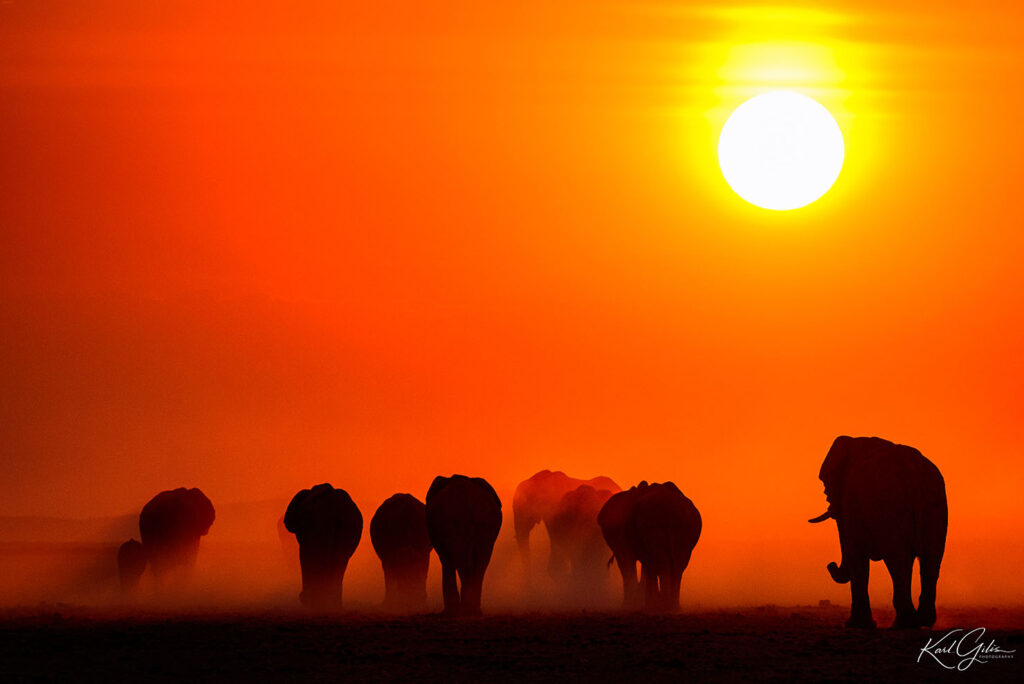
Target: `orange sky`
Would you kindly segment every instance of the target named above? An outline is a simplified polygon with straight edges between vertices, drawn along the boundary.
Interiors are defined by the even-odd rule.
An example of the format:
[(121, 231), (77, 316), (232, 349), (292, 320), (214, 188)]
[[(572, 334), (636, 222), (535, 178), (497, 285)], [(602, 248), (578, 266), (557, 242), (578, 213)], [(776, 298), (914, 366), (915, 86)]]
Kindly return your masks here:
[[(1024, 473), (1020, 436), (1024, 288), (1021, 186), (1024, 18), (1015, 3), (858, 2), (752, 5), (609, 2), (385, 2), (328, 10), (314, 4), (250, 2), (214, 11), (205, 2), (15, 2), (0, 2), (0, 515), (102, 516), (134, 510), (155, 491), (181, 484), (202, 487), (216, 502), (283, 497), (323, 479), (373, 500), (403, 489), (422, 495), (435, 473), (485, 475), (503, 492), (544, 466), (621, 482), (674, 479), (705, 513), (705, 537), (745, 544), (769, 535), (796, 542), (836, 535), (803, 522), (825, 507), (816, 469), (836, 434), (876, 435), (919, 447), (946, 475), (951, 514), (949, 564), (967, 568), (955, 544), (1021, 545)], [(833, 191), (803, 210), (775, 213), (748, 206), (724, 185), (714, 155), (717, 132), (728, 111), (753, 94), (779, 86), (812, 94), (835, 113), (846, 138), (846, 165)], [(992, 600), (1024, 601), (1022, 579), (1000, 575)], [(976, 568), (951, 581), (981, 586), (989, 575)]]

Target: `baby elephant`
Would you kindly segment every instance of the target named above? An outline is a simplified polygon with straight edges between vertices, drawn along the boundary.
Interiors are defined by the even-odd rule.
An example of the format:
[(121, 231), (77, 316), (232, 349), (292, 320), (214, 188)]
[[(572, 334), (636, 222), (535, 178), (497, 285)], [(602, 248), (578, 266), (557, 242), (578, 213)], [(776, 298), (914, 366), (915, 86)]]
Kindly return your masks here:
[(342, 582), (347, 565), (361, 538), (363, 522), (359, 509), (345, 490), (333, 488), (328, 482), (297, 492), (287, 508), (284, 518), (285, 528), (295, 535), (298, 542), (302, 581), (301, 603), (311, 608), (320, 609), (340, 608), (342, 604)]
[(370, 522), (370, 537), (374, 549), (381, 561), (385, 577), (385, 596), (384, 605), (386, 609), (407, 611), (422, 610), (426, 604), (426, 584), (432, 547), (427, 530), (425, 505), (409, 493), (394, 494), (380, 505)]
[(130, 539), (119, 547), (117, 559), (121, 591), (126, 594), (130, 594), (135, 591), (145, 570), (147, 563), (147, 554), (142, 544), (134, 539)]

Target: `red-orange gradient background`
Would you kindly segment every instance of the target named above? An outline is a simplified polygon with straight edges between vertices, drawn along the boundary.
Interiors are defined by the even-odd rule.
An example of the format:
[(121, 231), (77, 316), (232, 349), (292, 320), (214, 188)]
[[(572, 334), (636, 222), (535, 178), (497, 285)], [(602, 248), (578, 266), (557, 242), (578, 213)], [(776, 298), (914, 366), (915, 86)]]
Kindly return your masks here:
[(723, 187), (705, 114), (718, 75), (714, 55), (733, 38), (735, 16), (695, 5), (587, 2), (294, 3), (13, 2), (0, 5), (0, 515), (95, 516), (133, 511), (156, 490), (200, 485), (217, 502), (284, 497), (324, 479), (373, 501), (402, 490), (422, 496), (434, 474), (458, 472), (486, 476), (504, 493), (541, 467), (634, 481), (673, 479), (703, 510), (707, 551), (693, 565), (732, 578), (748, 600), (763, 557), (784, 583), (787, 564), (813, 568), (822, 585), (805, 588), (808, 601), (831, 589), (822, 566), (839, 553), (833, 526), (805, 524), (825, 506), (816, 469), (835, 435), (876, 435), (916, 446), (945, 473), (951, 513), (944, 596), (967, 602), (1020, 603), (1024, 467), (1021, 462), (1022, 312), (1022, 18), (1012, 4), (828, 3), (832, 17), (816, 40), (859, 44), (867, 56), (851, 75), (849, 109), (872, 138), (849, 136), (845, 172), (831, 193), (804, 211), (778, 214), (749, 207)]

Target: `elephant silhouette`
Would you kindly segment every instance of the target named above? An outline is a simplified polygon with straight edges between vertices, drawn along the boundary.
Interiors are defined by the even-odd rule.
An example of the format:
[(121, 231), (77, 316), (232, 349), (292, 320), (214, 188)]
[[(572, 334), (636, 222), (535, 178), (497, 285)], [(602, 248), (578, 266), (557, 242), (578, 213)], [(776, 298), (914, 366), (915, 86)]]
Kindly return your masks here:
[(122, 544), (118, 549), (117, 560), (120, 585), (122, 593), (130, 594), (135, 591), (145, 570), (147, 563), (147, 555), (142, 543), (134, 539), (130, 539)]
[[(611, 478), (601, 476), (588, 480), (573, 478), (560, 471), (543, 470), (520, 483), (514, 492), (513, 505), (515, 535), (527, 582), (530, 582), (532, 570), (529, 540), (531, 532), (536, 525), (543, 523), (548, 530), (550, 539), (550, 524), (563, 497), (581, 485), (588, 485), (597, 490), (607, 490), (614, 493), (622, 490)], [(569, 562), (566, 550), (552, 538), (548, 567), (548, 574), (558, 582), (564, 581), (569, 572)]]
[(429, 538), (441, 561), (444, 614), (450, 616), (481, 615), (482, 584), (502, 522), (501, 501), (493, 488), (485, 479), (454, 475), (450, 477), (437, 476), (428, 490), (425, 509)]
[(581, 485), (563, 496), (552, 517), (548, 527), (552, 545), (560, 548), (568, 562), (571, 581), (568, 596), (576, 601), (592, 601), (603, 593), (607, 577), (607, 560), (610, 552), (598, 522), (598, 515), (607, 500), (612, 496), (612, 492), (606, 489), (598, 490), (589, 485)]
[[(643, 606), (647, 611), (678, 611), (681, 579), (702, 531), (702, 519), (695, 505), (671, 482), (649, 484), (642, 482), (634, 488), (611, 496), (598, 514), (598, 522), (622, 574), (625, 608), (636, 608), (640, 603), (640, 588), (643, 584)], [(636, 565), (639, 561), (641, 568), (641, 581), (637, 582)]]
[(299, 556), (302, 584), (300, 599), (303, 605), (318, 610), (341, 609), (343, 599), (343, 581), (346, 568), (361, 539), (363, 519), (359, 509), (345, 490), (335, 488), (328, 482), (298, 492), (289, 503), (284, 516), (284, 527), (295, 536), (299, 545)]
[(215, 510), (210, 500), (197, 488), (180, 488), (160, 492), (149, 501), (140, 512), (139, 525), (142, 548), (158, 584), (169, 572), (180, 571), (187, 574), (194, 568), (201, 538), (207, 534), (215, 519)]
[[(948, 517), (944, 480), (938, 468), (916, 449), (877, 438), (839, 436), (833, 443), (819, 471), (829, 506), (825, 513), (808, 521), (817, 524), (832, 517), (837, 523), (842, 557), (840, 565), (830, 562), (827, 569), (835, 582), (851, 584), (851, 613), (846, 625), (850, 627), (874, 628), (868, 593), (870, 560), (884, 560), (893, 584), (893, 603), (896, 613), (893, 628), (910, 628), (933, 625), (936, 619), (936, 588), (945, 545)], [(921, 592), (916, 610), (910, 596), (914, 560), (919, 558)]]
[(432, 547), (427, 527), (425, 505), (410, 493), (400, 493), (392, 496), (382, 503), (370, 521), (370, 536), (373, 547), (381, 562), (385, 578), (385, 596), (384, 605), (386, 609), (411, 611), (424, 609), (427, 600), (426, 584)]

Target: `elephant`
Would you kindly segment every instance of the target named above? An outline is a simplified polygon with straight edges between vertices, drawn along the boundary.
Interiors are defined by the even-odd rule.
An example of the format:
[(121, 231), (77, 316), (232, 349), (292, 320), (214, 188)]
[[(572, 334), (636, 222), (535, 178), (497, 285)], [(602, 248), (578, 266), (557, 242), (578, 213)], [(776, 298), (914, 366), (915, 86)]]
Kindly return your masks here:
[(480, 615), (483, 579), (502, 523), (502, 503), (493, 488), (485, 479), (454, 475), (450, 477), (437, 476), (428, 490), (426, 501), (426, 518), (429, 538), (441, 561), (444, 614), (448, 616)]
[(189, 573), (195, 565), (201, 538), (207, 534), (215, 519), (215, 511), (211, 502), (199, 488), (179, 488), (161, 492), (152, 498), (141, 510), (139, 518), (141, 541), (147, 559), (158, 583), (168, 572), (179, 570)]
[(317, 611), (342, 608), (344, 574), (349, 560), (357, 548), (362, 535), (363, 519), (359, 509), (345, 490), (335, 488), (328, 482), (300, 491), (293, 497), (286, 510), (284, 517), (285, 529), (295, 535), (298, 542), (302, 589), (299, 597), (302, 604)]
[(607, 561), (609, 549), (597, 520), (599, 512), (607, 500), (612, 496), (612, 492), (606, 489), (598, 490), (589, 485), (581, 485), (563, 496), (548, 525), (552, 545), (560, 548), (568, 561), (572, 583), (570, 597), (592, 600), (602, 594), (607, 577)]
[[(643, 606), (648, 611), (678, 612), (681, 577), (687, 567), (702, 530), (702, 519), (695, 505), (671, 482), (649, 484), (642, 482), (634, 488), (611, 496), (598, 514), (598, 523), (619, 567), (623, 580), (625, 608), (636, 608), (640, 602), (640, 583), (644, 588)], [(636, 562), (641, 565), (641, 582), (637, 583)]]
[[(893, 604), (897, 614), (892, 628), (930, 627), (936, 620), (936, 587), (945, 546), (948, 512), (944, 480), (938, 468), (916, 449), (875, 437), (839, 437), (835, 439), (820, 468), (819, 477), (823, 483), (828, 504), (826, 512), (808, 522), (819, 523), (830, 518), (836, 520), (842, 557), (840, 564), (829, 563), (827, 568), (834, 582), (851, 585), (851, 614), (846, 623), (847, 627), (871, 628), (875, 626), (869, 602), (868, 587), (870, 561), (884, 560), (893, 584)], [(919, 559), (921, 592), (916, 610), (910, 596), (914, 559)]]
[[(529, 583), (532, 573), (529, 540), (532, 529), (538, 524), (543, 523), (550, 533), (550, 523), (560, 502), (565, 495), (581, 485), (588, 485), (599, 491), (606, 490), (615, 493), (622, 490), (611, 478), (601, 476), (588, 480), (573, 478), (560, 471), (542, 470), (519, 484), (514, 492), (513, 505), (515, 535), (527, 582)], [(568, 562), (564, 550), (552, 540), (547, 573), (557, 581), (562, 581), (568, 573)]]
[(426, 584), (432, 547), (427, 527), (425, 505), (410, 493), (400, 493), (392, 496), (382, 503), (370, 521), (370, 536), (373, 547), (381, 561), (385, 579), (385, 609), (419, 610), (427, 604)]
[(145, 570), (147, 563), (147, 555), (143, 544), (133, 538), (123, 543), (118, 550), (117, 558), (120, 586), (123, 593), (131, 593), (135, 591)]

